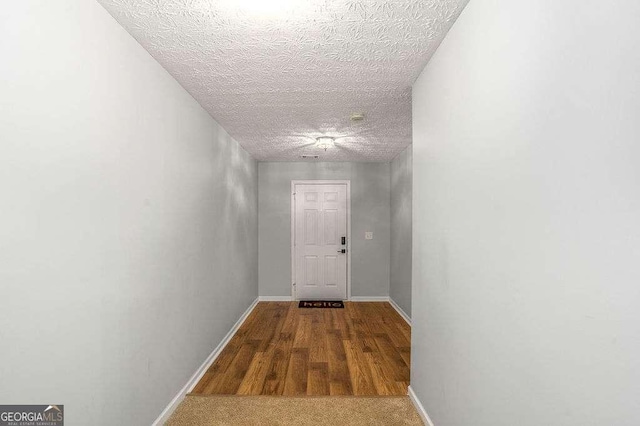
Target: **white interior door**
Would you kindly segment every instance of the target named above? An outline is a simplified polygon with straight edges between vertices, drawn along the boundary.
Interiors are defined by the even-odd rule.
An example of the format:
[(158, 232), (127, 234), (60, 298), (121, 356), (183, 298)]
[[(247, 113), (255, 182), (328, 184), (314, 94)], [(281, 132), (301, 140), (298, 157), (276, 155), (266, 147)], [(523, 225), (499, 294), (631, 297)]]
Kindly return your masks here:
[(298, 300), (313, 299), (334, 299), (343, 300), (347, 298), (347, 188), (346, 184), (296, 184), (294, 188), (294, 273), (296, 297)]

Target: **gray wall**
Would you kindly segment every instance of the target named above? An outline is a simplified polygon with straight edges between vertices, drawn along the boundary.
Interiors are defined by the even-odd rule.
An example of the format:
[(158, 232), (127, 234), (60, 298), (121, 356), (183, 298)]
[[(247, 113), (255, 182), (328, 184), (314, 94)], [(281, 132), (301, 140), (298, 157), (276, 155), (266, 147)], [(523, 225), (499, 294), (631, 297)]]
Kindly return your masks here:
[(640, 1), (622, 0), (614, 4), (592, 1), (515, 1), (475, 0), (470, 2), (413, 88), (414, 182), (413, 334), (411, 384), (437, 426), (538, 426), (637, 425), (640, 408), (640, 257), (640, 79)]
[(390, 266), (390, 297), (407, 315), (411, 316), (412, 231), (412, 146), (410, 145), (391, 162), (391, 235)]
[[(352, 258), (352, 296), (389, 296), (390, 254), (390, 165), (386, 163), (326, 163), (304, 162), (260, 162), (258, 167), (259, 171), (259, 286), (260, 296), (291, 296), (291, 180), (324, 179), (351, 180), (351, 207), (352, 239), (350, 247)], [(374, 231), (374, 240), (364, 240), (365, 231)]]
[(0, 402), (20, 404), (55, 402), (65, 404), (68, 424), (133, 425), (151, 424), (257, 296), (257, 165), (165, 71), (95, 1), (71, 0), (63, 2), (25, 0), (5, 3), (0, 18), (0, 226), (0, 282), (2, 305), (0, 312)]

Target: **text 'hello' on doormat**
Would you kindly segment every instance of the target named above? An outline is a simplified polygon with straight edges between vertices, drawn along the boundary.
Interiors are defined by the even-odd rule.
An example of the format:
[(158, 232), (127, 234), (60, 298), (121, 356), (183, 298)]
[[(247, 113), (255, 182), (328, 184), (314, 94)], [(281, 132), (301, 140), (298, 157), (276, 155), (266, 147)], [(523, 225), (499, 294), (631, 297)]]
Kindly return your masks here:
[(344, 303), (341, 301), (334, 301), (312, 300), (306, 301), (300, 301), (298, 307), (301, 308), (344, 308)]

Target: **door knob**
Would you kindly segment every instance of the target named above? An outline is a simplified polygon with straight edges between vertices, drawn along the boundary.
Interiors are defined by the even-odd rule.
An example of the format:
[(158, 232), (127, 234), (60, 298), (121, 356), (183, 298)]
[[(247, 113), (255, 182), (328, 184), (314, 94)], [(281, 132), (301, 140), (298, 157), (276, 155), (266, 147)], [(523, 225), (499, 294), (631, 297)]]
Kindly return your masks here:
[(346, 249), (340, 249), (342, 250), (337, 250), (338, 253), (344, 253), (342, 254), (346, 253)]

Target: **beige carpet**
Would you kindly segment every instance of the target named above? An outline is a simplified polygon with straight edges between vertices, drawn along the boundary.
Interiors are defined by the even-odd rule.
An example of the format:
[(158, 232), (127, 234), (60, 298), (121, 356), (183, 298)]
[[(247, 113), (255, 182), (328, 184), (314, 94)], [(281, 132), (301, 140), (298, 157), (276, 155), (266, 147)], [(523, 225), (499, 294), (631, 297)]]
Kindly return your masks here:
[(264, 396), (201, 396), (189, 395), (181, 403), (166, 424), (170, 426), (231, 425), (328, 425), (332, 426), (349, 425), (424, 425), (408, 397), (330, 397), (286, 397)]

